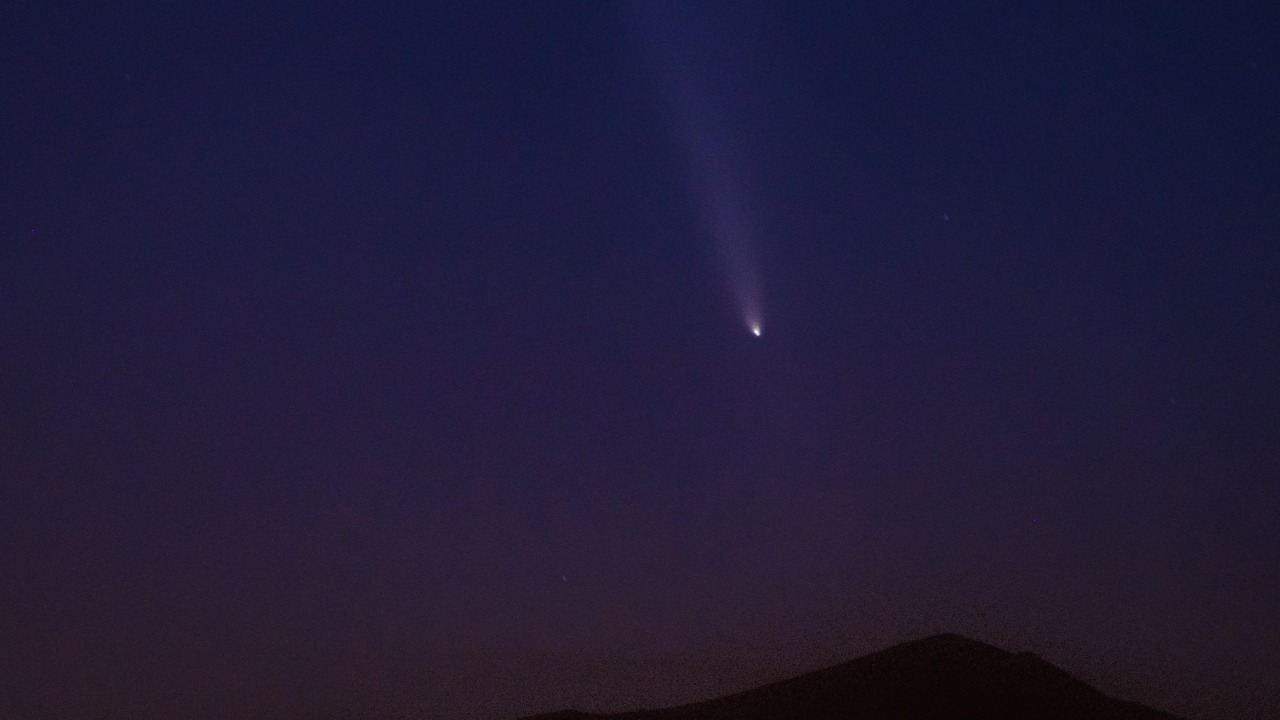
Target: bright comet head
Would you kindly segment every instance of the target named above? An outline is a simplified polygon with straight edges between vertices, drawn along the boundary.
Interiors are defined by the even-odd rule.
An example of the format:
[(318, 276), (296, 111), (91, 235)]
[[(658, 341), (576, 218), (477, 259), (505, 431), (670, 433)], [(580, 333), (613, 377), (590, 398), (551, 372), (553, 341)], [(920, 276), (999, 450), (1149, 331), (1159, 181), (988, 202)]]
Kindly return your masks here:
[(751, 326), (751, 330), (752, 334), (758, 337), (761, 336), (761, 327), (757, 324)]

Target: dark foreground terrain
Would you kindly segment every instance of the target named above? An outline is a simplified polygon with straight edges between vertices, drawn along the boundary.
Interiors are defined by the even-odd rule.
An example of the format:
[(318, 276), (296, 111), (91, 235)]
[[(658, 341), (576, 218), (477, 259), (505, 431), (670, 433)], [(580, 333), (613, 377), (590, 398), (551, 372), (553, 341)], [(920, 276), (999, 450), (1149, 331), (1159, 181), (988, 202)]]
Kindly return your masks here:
[(600, 715), (566, 711), (542, 715), (525, 720), (588, 720), (595, 717), (613, 720), (1116, 720), (1177, 720), (1172, 715), (1105, 695), (1031, 653), (1011, 653), (958, 635), (940, 635), (895, 646), (833, 667), (725, 697), (664, 709)]

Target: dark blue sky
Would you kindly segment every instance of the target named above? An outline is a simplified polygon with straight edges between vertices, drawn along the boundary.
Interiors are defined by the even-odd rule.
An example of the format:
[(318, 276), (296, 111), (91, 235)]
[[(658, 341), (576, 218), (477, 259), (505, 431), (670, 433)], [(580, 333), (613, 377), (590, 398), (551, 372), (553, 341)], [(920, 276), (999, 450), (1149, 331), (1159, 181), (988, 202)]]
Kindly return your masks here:
[(0, 716), (26, 718), (416, 717), (495, 720), (567, 706), (604, 710), (675, 703), (794, 674), (933, 632), (952, 631), (1040, 654), (1119, 694), (1204, 720), (1273, 717), (1280, 709), (1280, 488), (1280, 12), (1265, 4), (1043, 3), (984, 8), (945, 3), (685, 3), (685, 39), (711, 64), (710, 128), (728, 150), (757, 245), (766, 334), (751, 337), (726, 283), (673, 114), (673, 93), (652, 59), (663, 51), (623, 3), (15, 3), (0, 11)]

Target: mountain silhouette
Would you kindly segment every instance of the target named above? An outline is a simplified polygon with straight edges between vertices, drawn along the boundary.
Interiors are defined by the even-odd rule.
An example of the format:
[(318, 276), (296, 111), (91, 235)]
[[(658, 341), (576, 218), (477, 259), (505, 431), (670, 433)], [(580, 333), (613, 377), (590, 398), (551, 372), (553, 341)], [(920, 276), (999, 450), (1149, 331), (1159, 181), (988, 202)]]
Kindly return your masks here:
[(539, 715), (524, 720), (1124, 720), (1178, 720), (1175, 716), (1134, 703), (1111, 698), (1031, 653), (1012, 653), (959, 635), (945, 634), (897, 645), (846, 663), (724, 697), (669, 708), (602, 715), (568, 711)]

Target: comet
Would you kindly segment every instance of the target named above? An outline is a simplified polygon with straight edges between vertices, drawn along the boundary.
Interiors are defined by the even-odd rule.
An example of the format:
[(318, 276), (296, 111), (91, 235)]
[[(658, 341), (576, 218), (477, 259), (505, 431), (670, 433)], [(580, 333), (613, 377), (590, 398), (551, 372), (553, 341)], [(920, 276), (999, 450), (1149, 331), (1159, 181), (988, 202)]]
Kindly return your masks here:
[(751, 182), (741, 155), (747, 150), (738, 134), (730, 130), (742, 124), (729, 115), (734, 93), (725, 80), (726, 59), (723, 55), (725, 32), (708, 26), (706, 16), (693, 12), (679, 0), (635, 0), (631, 5), (638, 36), (665, 104), (665, 114), (678, 146), (683, 151), (688, 187), (723, 269), (724, 285), (754, 336), (760, 336), (763, 307), (756, 238), (757, 225), (753, 210), (757, 205), (750, 191)]

